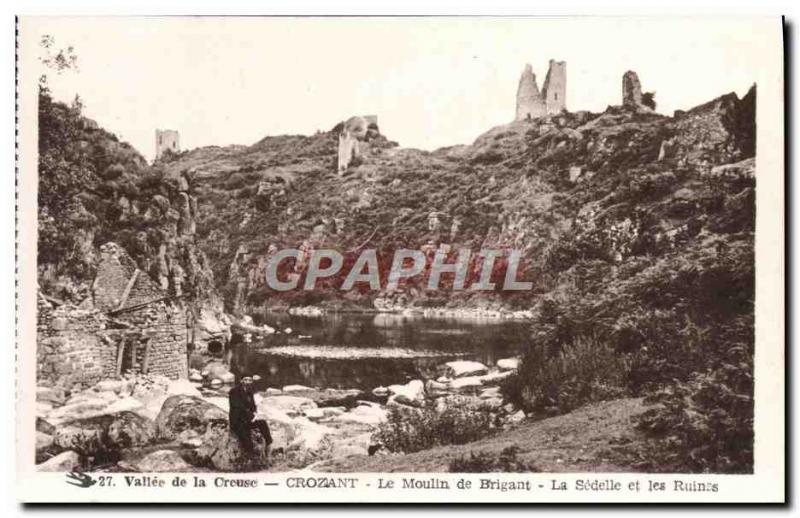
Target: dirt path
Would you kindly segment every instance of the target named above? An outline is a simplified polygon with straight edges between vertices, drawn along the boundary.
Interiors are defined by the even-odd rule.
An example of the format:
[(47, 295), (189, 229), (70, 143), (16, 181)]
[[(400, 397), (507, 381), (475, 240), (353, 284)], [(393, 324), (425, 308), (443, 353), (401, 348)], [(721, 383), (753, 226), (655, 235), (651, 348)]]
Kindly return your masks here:
[(623, 452), (642, 439), (641, 434), (634, 429), (632, 418), (647, 410), (640, 399), (621, 399), (587, 406), (568, 414), (529, 423), (523, 423), (512, 429), (491, 437), (465, 445), (439, 447), (407, 455), (378, 455), (370, 457), (353, 457), (333, 459), (315, 465), (313, 470), (332, 472), (448, 472), (451, 460), (481, 452), (497, 455), (504, 449), (511, 446), (518, 447), (518, 459), (536, 466), (541, 472), (613, 472), (638, 471), (625, 460)]

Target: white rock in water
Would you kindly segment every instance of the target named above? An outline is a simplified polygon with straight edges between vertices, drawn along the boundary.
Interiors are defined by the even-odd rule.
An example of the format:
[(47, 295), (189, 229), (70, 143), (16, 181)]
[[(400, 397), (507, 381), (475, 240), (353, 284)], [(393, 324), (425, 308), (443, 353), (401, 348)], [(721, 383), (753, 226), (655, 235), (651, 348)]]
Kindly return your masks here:
[(460, 360), (458, 361), (449, 362), (445, 364), (451, 376), (457, 378), (468, 376), (476, 376), (483, 375), (488, 373), (488, 367), (482, 363), (473, 361)]
[(225, 373), (220, 376), (220, 380), (225, 384), (233, 384), (235, 381), (235, 376), (233, 373), (229, 372)]
[(305, 386), (296, 384), (297, 385), (289, 385), (282, 388), (282, 393), (301, 392), (310, 391), (315, 390), (310, 387)]
[(220, 388), (223, 384), (222, 380), (218, 379), (215, 379), (210, 382), (210, 386), (213, 388)]
[(281, 389), (274, 388), (272, 387), (268, 387), (265, 392), (266, 397), (267, 396), (271, 396), (280, 395), (283, 393)]
[(293, 330), (292, 329), (291, 327), (288, 327), (284, 329), (284, 333), (287, 334), (291, 334)]
[(76, 470), (80, 465), (80, 456), (75, 451), (65, 451), (38, 465), (36, 467), (38, 471), (51, 472), (71, 472)]
[(497, 361), (497, 367), (502, 371), (517, 370), (519, 366), (520, 360), (517, 358), (504, 358), (506, 359), (501, 359)]
[(504, 372), (493, 372), (483, 376), (479, 376), (479, 377), (484, 385), (496, 385), (500, 384), (500, 382), (514, 374), (514, 371), (506, 371)]
[(381, 387), (377, 387), (372, 390), (372, 394), (378, 397), (388, 396), (390, 392), (388, 388), (387, 387), (379, 386)]
[(481, 399), (491, 399), (501, 397), (500, 388), (498, 387), (491, 387), (481, 391), (480, 396)]
[(392, 385), (388, 387), (390, 393), (394, 396), (394, 400), (403, 404), (415, 406), (421, 406), (424, 401), (424, 383), (420, 380), (413, 380), (404, 385)]
[(476, 389), (482, 387), (483, 384), (480, 377), (474, 376), (469, 377), (461, 377), (456, 379), (451, 382), (450, 387), (455, 390), (463, 390)]
[(312, 421), (318, 421), (324, 418), (325, 414), (321, 408), (310, 408), (303, 411), (303, 415), (308, 419)]
[(518, 423), (524, 420), (526, 417), (525, 413), (521, 410), (519, 410), (519, 411), (511, 415), (507, 418), (507, 421), (511, 423)]

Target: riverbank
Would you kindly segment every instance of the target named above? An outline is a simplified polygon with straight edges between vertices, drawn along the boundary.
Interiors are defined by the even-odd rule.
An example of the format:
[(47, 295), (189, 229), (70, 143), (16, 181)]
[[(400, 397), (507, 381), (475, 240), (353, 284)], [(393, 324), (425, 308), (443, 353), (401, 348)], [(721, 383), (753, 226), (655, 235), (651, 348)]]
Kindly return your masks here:
[(502, 400), (499, 384), (514, 372), (518, 360), (507, 358), (490, 367), (477, 362), (456, 360), (442, 364), (437, 379), (415, 379), (407, 383), (375, 387), (371, 390), (318, 388), (298, 385), (266, 387), (255, 395), (258, 417), (268, 421), (273, 437), (271, 458), (262, 455), (251, 464), (227, 429), (228, 401), (226, 394), (231, 379), (218, 364), (192, 376), (196, 380), (170, 380), (157, 376), (132, 376), (115, 380), (104, 380), (87, 389), (69, 391), (56, 387), (37, 387), (37, 435), (36, 458), (39, 469), (45, 471), (94, 470), (117, 471), (191, 471), (202, 470), (235, 471), (251, 469), (287, 470), (304, 468), (325, 461), (354, 456), (386, 455), (386, 451), (375, 439), (378, 428), (388, 420), (391, 411), (416, 412), (423, 408), (436, 408), (439, 413), (454, 406), (491, 412), (498, 430), (525, 419), (525, 414)]

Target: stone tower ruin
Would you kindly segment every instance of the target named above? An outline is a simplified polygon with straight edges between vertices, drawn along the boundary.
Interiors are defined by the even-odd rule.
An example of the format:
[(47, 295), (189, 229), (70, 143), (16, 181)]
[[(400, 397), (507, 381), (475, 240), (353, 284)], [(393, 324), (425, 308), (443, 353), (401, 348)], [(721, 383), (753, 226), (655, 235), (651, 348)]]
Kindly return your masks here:
[(548, 70), (542, 90), (542, 95), (544, 99), (547, 113), (550, 114), (559, 113), (566, 109), (566, 62), (550, 59)]
[(566, 63), (562, 61), (558, 62), (552, 59), (549, 62), (549, 68), (541, 92), (538, 88), (535, 75), (530, 64), (526, 64), (519, 81), (516, 102), (516, 111), (515, 120), (519, 121), (537, 118), (549, 114), (559, 113), (566, 109)]
[(175, 130), (162, 130), (156, 129), (156, 159), (160, 158), (168, 150), (174, 153), (180, 153), (179, 136), (179, 132)]

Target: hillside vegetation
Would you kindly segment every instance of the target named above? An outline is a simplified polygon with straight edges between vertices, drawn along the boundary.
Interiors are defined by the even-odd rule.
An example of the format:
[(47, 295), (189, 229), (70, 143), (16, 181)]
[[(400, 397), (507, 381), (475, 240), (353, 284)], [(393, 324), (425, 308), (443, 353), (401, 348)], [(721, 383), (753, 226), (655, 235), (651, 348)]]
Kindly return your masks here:
[[(188, 285), (200, 299), (222, 292), (228, 312), (246, 313), (270, 306), (307, 305), (372, 308), (376, 298), (389, 299), (398, 307), (531, 309), (531, 344), (517, 376), (504, 388), (505, 397), (532, 415), (543, 417), (568, 412), (589, 402), (640, 395), (660, 404), (636, 418), (639, 428), (651, 438), (643, 458), (665, 470), (743, 472), (752, 471), (752, 362), (753, 356), (755, 87), (743, 99), (731, 93), (670, 118), (644, 109), (609, 107), (604, 113), (566, 113), (492, 128), (470, 145), (427, 151), (400, 148), (383, 135), (365, 144), (365, 153), (341, 176), (336, 174), (337, 128), (310, 136), (270, 136), (250, 146), (207, 147), (167, 156), (150, 167), (127, 145), (82, 119), (78, 109), (40, 98), (40, 269), (45, 283), (64, 296), (76, 292), (92, 267), (92, 248), (112, 238), (126, 247), (146, 271), (153, 271), (158, 248), (166, 242), (173, 260), (190, 272)], [(524, 278), (535, 283), (529, 293), (425, 291), (423, 278), (407, 283), (399, 292), (339, 291), (335, 280), (313, 292), (294, 291), (279, 296), (265, 285), (265, 269), (270, 253), (283, 248), (335, 248), (349, 257), (365, 247), (378, 249), (382, 257), (398, 248), (514, 248), (523, 251)], [(196, 234), (185, 240), (168, 229), (183, 178), (196, 199)]]

